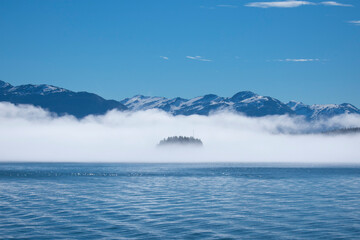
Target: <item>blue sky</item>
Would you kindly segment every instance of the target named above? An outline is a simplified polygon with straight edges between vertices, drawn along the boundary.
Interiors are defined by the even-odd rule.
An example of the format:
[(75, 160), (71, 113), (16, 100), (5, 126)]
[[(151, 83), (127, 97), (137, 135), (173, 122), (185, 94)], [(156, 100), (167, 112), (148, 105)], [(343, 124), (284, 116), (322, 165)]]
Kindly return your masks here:
[(138, 94), (172, 97), (179, 96), (189, 98), (209, 93), (230, 97), (238, 91), (247, 90), (277, 98), (283, 101), (298, 100), (308, 104), (350, 102), (360, 107), (360, 2), (355, 0), (323, 1), (273, 1), (219, 0), (184, 0), (180, 1), (160, 0), (131, 0), (102, 1), (88, 0), (66, 1), (0, 0), (0, 79), (15, 85), (30, 83), (47, 83), (78, 91), (82, 90), (96, 93), (106, 98), (120, 99)]

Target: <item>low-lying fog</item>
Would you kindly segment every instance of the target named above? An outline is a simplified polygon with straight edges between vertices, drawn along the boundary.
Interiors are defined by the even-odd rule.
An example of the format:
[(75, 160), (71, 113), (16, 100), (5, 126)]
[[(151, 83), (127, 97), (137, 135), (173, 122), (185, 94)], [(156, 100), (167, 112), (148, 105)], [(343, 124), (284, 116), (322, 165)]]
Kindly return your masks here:
[[(353, 115), (345, 115), (333, 118), (327, 121), (318, 121), (314, 123), (309, 123), (299, 118), (294, 118), (286, 116), (278, 116), (258, 118), (251, 118), (229, 113), (223, 113), (210, 116), (174, 116), (155, 110), (131, 113), (112, 111), (103, 116), (90, 116), (82, 120), (78, 120), (72, 117), (54, 117), (44, 110), (30, 106), (17, 106), (6, 103), (0, 103), (0, 161), (32, 161), (113, 162), (242, 162), (249, 163), (256, 162), (287, 163), (340, 163), (349, 164), (360, 163), (360, 134), (331, 136), (318, 134), (298, 134), (334, 128), (359, 127), (360, 123), (360, 117)], [(200, 138), (205, 145), (201, 148), (156, 148), (159, 141), (169, 136), (191, 136), (194, 130), (195, 138)]]

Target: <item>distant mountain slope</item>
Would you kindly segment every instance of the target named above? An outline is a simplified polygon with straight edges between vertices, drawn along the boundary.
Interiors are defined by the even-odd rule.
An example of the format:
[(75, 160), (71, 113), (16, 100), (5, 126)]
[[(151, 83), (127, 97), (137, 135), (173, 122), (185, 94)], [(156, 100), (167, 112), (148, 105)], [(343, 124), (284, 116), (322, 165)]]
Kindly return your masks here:
[(307, 119), (312, 120), (326, 118), (334, 117), (334, 116), (342, 114), (360, 114), (360, 110), (354, 106), (348, 103), (338, 104), (332, 104), (320, 105), (316, 104), (312, 105), (307, 105), (300, 102), (291, 101), (287, 104), (297, 115), (301, 115), (306, 117)]
[(5, 101), (17, 104), (29, 104), (41, 107), (61, 116), (67, 114), (72, 115), (78, 118), (81, 118), (91, 114), (97, 115), (106, 113), (108, 111), (113, 109), (126, 110), (127, 107), (115, 100), (106, 100), (96, 94), (85, 92), (73, 92), (69, 90), (49, 85), (41, 84), (43, 85), (34, 85), (30, 84), (17, 86), (13, 86), (6, 82), (0, 81), (0, 101)]

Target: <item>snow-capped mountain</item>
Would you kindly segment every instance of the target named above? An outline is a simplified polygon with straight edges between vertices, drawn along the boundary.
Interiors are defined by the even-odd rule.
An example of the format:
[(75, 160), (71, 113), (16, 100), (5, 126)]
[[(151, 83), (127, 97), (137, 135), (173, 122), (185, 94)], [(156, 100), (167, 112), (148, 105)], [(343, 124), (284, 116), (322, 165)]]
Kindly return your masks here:
[(255, 117), (271, 115), (283, 115), (283, 114), (304, 116), (308, 120), (314, 120), (323, 118), (327, 118), (342, 114), (360, 114), (360, 110), (348, 103), (341, 104), (315, 105), (306, 105), (300, 102), (290, 101), (289, 103), (285, 104), (274, 98), (266, 96), (261, 96), (255, 93), (248, 91), (237, 92), (233, 97), (222, 97), (212, 94), (202, 96), (190, 99), (177, 98), (169, 99), (162, 97), (153, 97), (138, 95), (131, 98), (126, 98), (120, 102), (131, 110), (135, 111), (153, 109), (160, 109), (175, 115), (193, 115), (191, 114), (206, 115), (221, 111), (228, 111), (243, 114), (249, 116)]
[(313, 120), (331, 117), (342, 114), (360, 114), (360, 110), (349, 103), (321, 105), (307, 105), (300, 102), (291, 101), (286, 104), (274, 98), (267, 96), (262, 96), (249, 91), (242, 91), (237, 93), (231, 97), (223, 97), (212, 94), (197, 97), (190, 99), (186, 99), (178, 97), (170, 99), (163, 97), (154, 97), (139, 95), (119, 101), (111, 100), (106, 100), (96, 94), (85, 92), (75, 92), (62, 88), (46, 84), (36, 85), (31, 84), (15, 86), (0, 80), (0, 101), (10, 102), (16, 104), (30, 104), (41, 107), (59, 115), (69, 114), (79, 118), (92, 114), (99, 115), (113, 109), (121, 110), (138, 111), (152, 109), (159, 109), (174, 115), (207, 115), (218, 112), (227, 111), (242, 114), (253, 117), (258, 117), (270, 115), (295, 115), (303, 116), (308, 120)]
[(304, 116), (308, 119), (313, 120), (332, 117), (337, 115), (344, 114), (360, 114), (360, 110), (351, 104), (347, 103), (339, 104), (329, 104), (321, 105), (317, 104), (311, 105), (307, 105), (300, 102), (292, 101), (290, 101), (287, 105), (294, 111), (296, 115), (300, 115)]
[(43, 84), (39, 85), (34, 85), (30, 84), (17, 86), (13, 86), (7, 82), (0, 81), (0, 101), (4, 101), (16, 104), (29, 104), (41, 107), (59, 115), (63, 115), (66, 114), (81, 118), (91, 114), (103, 114), (112, 109), (124, 110), (128, 109), (126, 107), (117, 101), (111, 100), (106, 100), (99, 96), (98, 95), (86, 92), (75, 92), (62, 88), (50, 85)]
[(31, 95), (46, 95), (56, 93), (67, 92), (69, 93), (72, 92), (63, 88), (57, 87), (51, 85), (43, 84), (37, 85), (29, 84), (17, 86), (13, 86), (10, 84), (3, 81), (0, 81), (0, 93), (6, 95), (16, 95), (20, 96)]
[(292, 114), (293, 112), (287, 105), (274, 98), (270, 97), (261, 96), (249, 91), (244, 91), (238, 93), (231, 97), (222, 97), (212, 94), (210, 94), (190, 99), (177, 98), (169, 99), (162, 97), (151, 97), (139, 95), (122, 100), (121, 103), (128, 107), (131, 110), (145, 110), (155, 108), (163, 110), (175, 115), (193, 115), (191, 114), (208, 115), (212, 113), (212, 112), (227, 111), (242, 113), (249, 116), (281, 115), (284, 114)]
[(135, 96), (131, 98), (127, 98), (119, 102), (130, 107), (127, 107), (131, 110), (135, 111), (142, 110), (154, 109), (155, 108), (163, 110), (169, 112), (173, 113), (179, 105), (188, 100), (180, 98), (168, 99), (167, 99), (163, 97), (153, 97), (138, 95)]

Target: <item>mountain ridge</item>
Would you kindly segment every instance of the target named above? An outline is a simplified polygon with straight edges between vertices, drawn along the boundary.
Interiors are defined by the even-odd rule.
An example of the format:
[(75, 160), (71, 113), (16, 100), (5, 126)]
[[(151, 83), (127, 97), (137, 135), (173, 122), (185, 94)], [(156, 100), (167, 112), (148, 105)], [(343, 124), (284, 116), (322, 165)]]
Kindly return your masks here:
[(78, 118), (82, 118), (88, 115), (100, 115), (114, 109), (121, 111), (139, 111), (151, 109), (158, 109), (169, 113), (173, 115), (209, 115), (216, 112), (227, 111), (241, 114), (252, 117), (259, 117), (273, 115), (279, 115), (302, 116), (308, 121), (327, 118), (343, 114), (360, 114), (360, 110), (350, 103), (320, 105), (320, 104), (307, 105), (301, 102), (293, 101), (284, 103), (277, 99), (269, 96), (262, 96), (250, 91), (240, 91), (230, 97), (222, 97), (215, 94), (208, 94), (189, 99), (178, 97), (174, 98), (156, 97), (138, 95), (118, 101), (114, 100), (107, 100), (96, 94), (83, 91), (81, 92), (75, 92), (62, 88), (51, 85), (43, 84), (36, 85), (30, 84), (15, 86), (0, 80), (0, 101), (10, 102), (16, 104), (29, 104), (46, 109), (61, 116), (66, 114), (74, 116)]
[[(175, 98), (155, 97), (140, 95), (136, 95), (131, 98), (126, 98), (120, 102), (126, 106), (131, 110), (135, 111), (153, 109), (160, 109), (175, 115), (190, 115), (195, 114), (204, 115), (208, 115), (213, 112), (222, 111), (227, 111), (245, 114), (245, 115), (253, 117), (258, 117), (270, 115), (281, 115), (285, 114), (299, 116), (304, 116), (306, 120), (316, 120), (331, 117), (342, 114), (360, 114), (360, 110), (353, 105), (348, 103), (336, 104), (329, 104), (319, 105), (321, 104), (306, 105), (301, 102), (291, 101), (287, 103), (283, 103), (277, 99), (267, 96), (261, 96), (255, 93), (248, 91), (242, 91), (235, 94), (231, 97), (220, 97), (214, 94), (209, 94), (191, 99)], [(177, 100), (177, 105), (171, 104)]]

